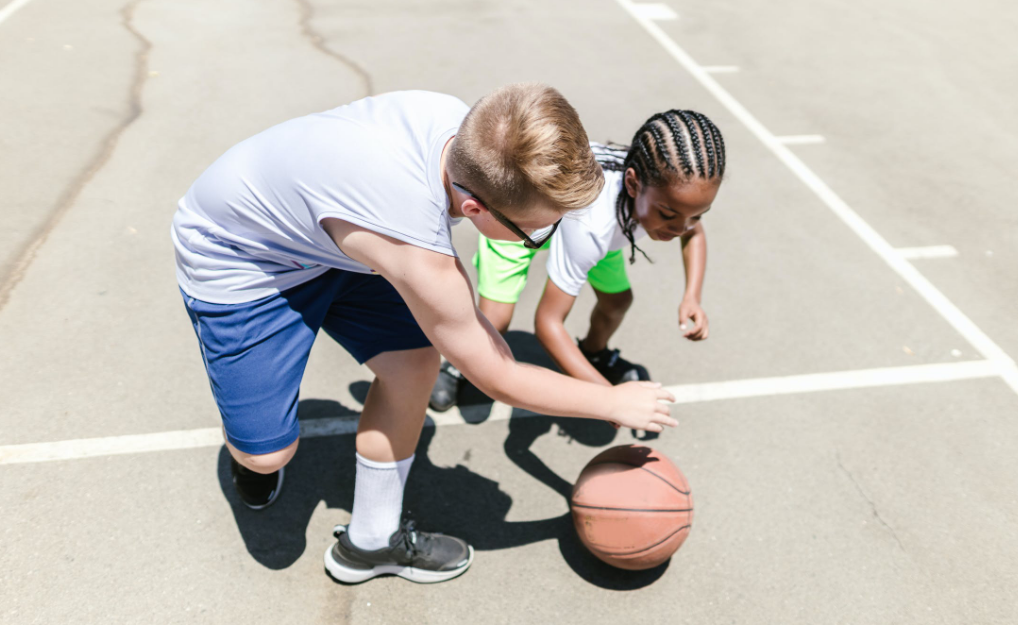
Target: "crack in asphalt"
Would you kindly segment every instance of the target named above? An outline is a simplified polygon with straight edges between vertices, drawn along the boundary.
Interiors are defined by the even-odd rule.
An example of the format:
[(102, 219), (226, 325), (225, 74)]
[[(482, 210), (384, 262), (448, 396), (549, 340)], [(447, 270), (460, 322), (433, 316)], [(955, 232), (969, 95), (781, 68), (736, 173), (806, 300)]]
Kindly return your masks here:
[(357, 74), (364, 83), (365, 97), (374, 95), (374, 88), (371, 75), (353, 60), (333, 50), (326, 46), (324, 37), (316, 32), (311, 24), (315, 16), (314, 9), (309, 0), (296, 0), (301, 10), (300, 26), (303, 36), (308, 39), (317, 50), (339, 61)]
[(906, 551), (902, 543), (894, 529), (884, 520), (878, 511), (874, 502), (865, 492), (855, 477), (843, 464), (840, 457), (840, 453), (836, 452), (836, 459), (838, 466), (848, 477), (854, 485), (859, 493), (869, 505), (874, 516), (887, 530), (892, 536), (902, 551)]
[(133, 27), (134, 12), (141, 0), (134, 0), (121, 9), (121, 25), (141, 43), (141, 48), (135, 53), (135, 72), (129, 92), (128, 112), (103, 140), (98, 151), (59, 197), (47, 220), (37, 229), (36, 233), (14, 258), (10, 270), (0, 276), (0, 312), (4, 309), (14, 288), (19, 284), (36, 257), (39, 250), (78, 198), (84, 188), (109, 161), (122, 135), (142, 114), (141, 93), (148, 76), (148, 55), (153, 45)]

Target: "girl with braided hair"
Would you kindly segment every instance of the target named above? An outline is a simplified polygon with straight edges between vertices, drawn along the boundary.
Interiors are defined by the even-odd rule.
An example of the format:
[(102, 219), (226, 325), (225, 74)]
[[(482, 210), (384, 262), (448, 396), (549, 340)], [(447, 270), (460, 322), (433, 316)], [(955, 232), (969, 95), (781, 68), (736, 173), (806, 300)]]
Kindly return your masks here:
[[(563, 220), (557, 234), (541, 249), (550, 249), (547, 284), (537, 309), (534, 328), (538, 339), (563, 371), (576, 378), (604, 385), (651, 378), (645, 367), (622, 359), (608, 344), (634, 300), (625, 269), (625, 247), (631, 264), (639, 252), (646, 258), (636, 241), (645, 235), (656, 241), (681, 241), (687, 286), (678, 309), (678, 322), (686, 338), (695, 342), (709, 337), (708, 318), (700, 303), (706, 263), (706, 235), (700, 218), (711, 208), (725, 171), (725, 146), (720, 130), (704, 115), (694, 111), (673, 109), (651, 116), (636, 132), (629, 146), (591, 144), (604, 173), (606, 185), (595, 203)], [(479, 308), (499, 332), (506, 333), (536, 251), (516, 242), (494, 241), (481, 236), (475, 263), (478, 270)], [(563, 324), (585, 282), (591, 283), (597, 299), (586, 336), (574, 342)], [(446, 410), (454, 405), (463, 377), (450, 363), (444, 363), (429, 402), (434, 410)]]

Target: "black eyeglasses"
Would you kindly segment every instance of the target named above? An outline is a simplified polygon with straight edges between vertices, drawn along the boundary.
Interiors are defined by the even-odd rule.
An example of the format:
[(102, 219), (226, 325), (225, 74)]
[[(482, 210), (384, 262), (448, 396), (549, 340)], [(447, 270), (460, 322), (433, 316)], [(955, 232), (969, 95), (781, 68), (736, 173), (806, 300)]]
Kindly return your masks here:
[(459, 190), (473, 198), (486, 208), (496, 220), (511, 231), (522, 240), (524, 246), (530, 249), (540, 249), (551, 237), (557, 229), (561, 222), (561, 218), (550, 227), (541, 229), (535, 232), (535, 234), (550, 229), (547, 235), (542, 237), (535, 241), (511, 221), (484, 201), (471, 191), (459, 183), (454, 182), (450, 183)]

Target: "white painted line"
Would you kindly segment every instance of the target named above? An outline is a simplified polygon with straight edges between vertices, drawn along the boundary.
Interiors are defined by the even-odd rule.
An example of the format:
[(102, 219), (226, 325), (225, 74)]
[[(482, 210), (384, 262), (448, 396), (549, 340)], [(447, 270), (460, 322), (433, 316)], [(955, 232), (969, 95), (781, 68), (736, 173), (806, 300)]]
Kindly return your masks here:
[(18, 10), (29, 3), (32, 0), (14, 0), (1, 9), (0, 10), (0, 24), (1, 24)]
[[(677, 405), (742, 398), (759, 397), (826, 391), (953, 381), (1002, 376), (999, 365), (989, 361), (964, 362), (824, 373), (671, 386), (667, 389), (676, 396)], [(221, 428), (204, 428), (194, 430), (71, 440), (55, 442), (0, 446), (0, 465), (33, 463), (218, 446), (222, 444)], [(305, 420), (301, 424), (301, 437), (306, 438), (354, 434), (357, 429), (357, 416)], [(495, 402), (486, 421), (504, 421), (514, 417), (519, 418), (541, 416), (529, 411), (515, 410), (509, 405)], [(427, 426), (432, 427), (466, 424), (463, 417), (456, 408), (444, 413), (428, 413)]]
[(915, 247), (909, 248), (897, 248), (897, 252), (903, 259), (919, 259), (946, 258), (958, 256), (958, 252), (952, 245), (940, 245), (938, 246)]
[(0, 465), (75, 459), (103, 456), (186, 449), (221, 445), (223, 440), (221, 428), (204, 428), (194, 430), (162, 432), (149, 434), (131, 435), (6, 446), (0, 447)]
[(827, 391), (942, 382), (993, 377), (1001, 375), (1000, 367), (989, 361), (972, 361), (960, 363), (950, 363), (811, 374), (669, 387), (679, 404), (704, 402), (729, 399), (795, 394)]
[(804, 145), (821, 144), (825, 142), (824, 136), (819, 135), (788, 135), (775, 137), (777, 141), (785, 145)]
[(843, 201), (837, 194), (771, 133), (740, 103), (706, 72), (680, 47), (665, 34), (653, 21), (643, 18), (630, 0), (615, 0), (627, 12), (682, 66), (735, 117), (741, 122), (780, 160), (833, 212), (875, 252), (985, 358), (999, 364), (1000, 374), (1013, 390), (1018, 394), (1018, 368), (1013, 359), (979, 328), (937, 288), (910, 263), (896, 252), (893, 247)]
[(732, 73), (736, 73), (740, 71), (739, 66), (727, 65), (721, 65), (717, 66), (702, 66), (702, 70), (706, 72), (711, 74)]
[(678, 19), (678, 15), (669, 5), (662, 3), (635, 3), (633, 6), (635, 11), (639, 12), (645, 19), (660, 21), (670, 21)]

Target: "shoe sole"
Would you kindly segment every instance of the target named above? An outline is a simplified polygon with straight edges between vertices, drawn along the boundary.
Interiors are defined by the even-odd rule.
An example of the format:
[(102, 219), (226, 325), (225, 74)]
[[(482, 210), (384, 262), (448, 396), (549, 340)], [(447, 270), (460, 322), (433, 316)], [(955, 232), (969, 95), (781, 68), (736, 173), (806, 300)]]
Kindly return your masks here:
[(357, 569), (348, 567), (336, 561), (332, 556), (332, 545), (325, 552), (324, 561), (326, 572), (337, 581), (348, 584), (360, 583), (381, 575), (395, 575), (414, 582), (424, 584), (446, 581), (462, 575), (471, 565), (474, 557), (474, 551), (472, 546), (468, 546), (469, 553), (467, 563), (459, 568), (449, 571), (430, 571), (422, 569), (397, 565), (380, 565), (370, 569)]
[(253, 505), (246, 502), (241, 497), (241, 502), (250, 509), (255, 510), (262, 510), (273, 504), (279, 496), (281, 492), (285, 474), (285, 466), (279, 469), (279, 478), (275, 489), (266, 503), (258, 505)]

